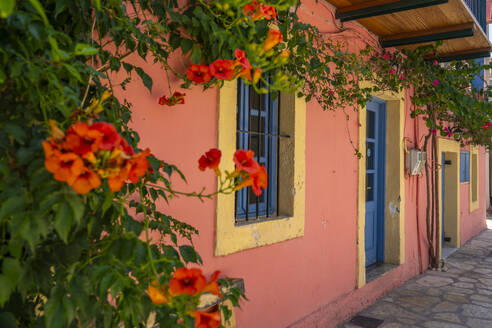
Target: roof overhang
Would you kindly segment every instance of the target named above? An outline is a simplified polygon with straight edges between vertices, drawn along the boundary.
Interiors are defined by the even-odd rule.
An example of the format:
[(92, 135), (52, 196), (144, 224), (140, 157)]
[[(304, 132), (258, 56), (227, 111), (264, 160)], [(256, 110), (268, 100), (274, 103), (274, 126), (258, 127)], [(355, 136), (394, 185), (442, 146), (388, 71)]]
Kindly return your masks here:
[(343, 22), (356, 20), (370, 31), (380, 37), (382, 47), (395, 47), (399, 49), (414, 49), (420, 46), (439, 41), (444, 42), (438, 50), (438, 56), (444, 60), (487, 57), (492, 49), (492, 45), (473, 14), (463, 0), (331, 0), (325, 0), (336, 7), (336, 17)]

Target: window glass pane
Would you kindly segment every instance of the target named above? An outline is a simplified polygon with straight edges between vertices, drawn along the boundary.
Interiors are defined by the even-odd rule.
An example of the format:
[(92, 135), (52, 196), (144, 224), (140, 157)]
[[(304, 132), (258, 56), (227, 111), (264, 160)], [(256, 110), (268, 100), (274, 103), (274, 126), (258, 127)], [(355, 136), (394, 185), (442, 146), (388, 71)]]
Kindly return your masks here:
[(374, 167), (375, 159), (374, 161), (375, 153), (375, 143), (373, 142), (367, 142), (366, 145), (367, 145), (366, 156), (366, 169), (370, 169), (369, 170), (376, 168)]
[(375, 125), (376, 123), (375, 112), (371, 111), (367, 111), (367, 135), (366, 133), (367, 138), (375, 138)]
[(366, 176), (366, 201), (373, 201), (374, 199), (374, 173), (367, 173)]
[[(265, 133), (265, 118), (266, 117), (262, 116), (259, 123), (258, 120), (258, 116), (252, 113), (251, 117), (250, 118), (250, 124), (249, 131), (260, 132)], [(260, 123), (260, 125), (257, 124)]]
[(237, 143), (237, 149), (249, 149), (255, 151), (255, 159), (260, 165), (264, 165), (268, 173), (268, 188), (258, 197), (254, 194), (251, 187), (240, 190), (236, 193), (236, 222), (245, 222), (245, 219), (250, 219), (252, 223), (257, 216), (262, 217), (269, 216), (277, 212), (277, 177), (278, 165), (277, 161), (278, 151), (278, 141), (280, 137), (276, 135), (270, 137), (263, 134), (277, 132), (278, 107), (277, 102), (272, 101), (268, 95), (256, 93), (253, 88), (239, 81), (238, 84), (239, 89), (238, 96), (237, 117), (239, 129), (244, 131), (238, 132)]

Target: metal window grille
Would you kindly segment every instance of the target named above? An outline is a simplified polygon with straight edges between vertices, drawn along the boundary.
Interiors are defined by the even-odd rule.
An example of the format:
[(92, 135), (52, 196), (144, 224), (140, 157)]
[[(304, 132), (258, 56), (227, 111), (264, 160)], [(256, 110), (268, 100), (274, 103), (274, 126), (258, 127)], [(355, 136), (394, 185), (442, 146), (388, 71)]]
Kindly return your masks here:
[(254, 88), (239, 81), (238, 83), (237, 128), (236, 143), (238, 149), (253, 150), (255, 154), (255, 159), (260, 165), (264, 164), (268, 175), (268, 186), (258, 198), (250, 187), (239, 190), (235, 195), (235, 224), (241, 224), (252, 223), (273, 218), (279, 217), (278, 198), (279, 176), (279, 150), (281, 138), (289, 138), (289, 136), (280, 134), (279, 130), (280, 114), (279, 97), (275, 97), (271, 94), (259, 94), (255, 92)]
[(486, 26), (487, 26), (486, 17), (486, 0), (464, 0), (464, 1), (475, 16), (481, 27), (484, 32), (487, 33)]

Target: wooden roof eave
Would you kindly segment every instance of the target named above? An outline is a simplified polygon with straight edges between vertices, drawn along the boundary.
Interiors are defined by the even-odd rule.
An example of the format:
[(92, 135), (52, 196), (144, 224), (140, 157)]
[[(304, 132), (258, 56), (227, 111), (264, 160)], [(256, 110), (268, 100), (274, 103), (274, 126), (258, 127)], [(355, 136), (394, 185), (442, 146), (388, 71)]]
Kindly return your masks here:
[(370, 31), (380, 37), (382, 45), (388, 47), (395, 47), (399, 49), (413, 49), (432, 42), (443, 41), (443, 45), (439, 49), (438, 57), (445, 59), (465, 59), (483, 57), (488, 57), (487, 53), (492, 49), (492, 45), (473, 14), (463, 0), (331, 0), (325, 0), (337, 8), (336, 15), (342, 22), (355, 19)]

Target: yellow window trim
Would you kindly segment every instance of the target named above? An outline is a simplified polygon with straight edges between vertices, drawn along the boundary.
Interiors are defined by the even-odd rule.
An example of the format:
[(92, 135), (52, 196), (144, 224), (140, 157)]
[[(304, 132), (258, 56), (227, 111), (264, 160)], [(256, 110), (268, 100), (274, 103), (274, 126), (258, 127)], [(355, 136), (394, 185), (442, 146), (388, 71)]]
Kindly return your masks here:
[[(478, 176), (479, 172), (479, 162), (478, 147), (474, 146), (470, 146), (470, 170), (469, 193), (469, 212), (471, 213), (479, 208), (479, 180)], [(474, 202), (472, 196), (474, 187), (476, 188), (477, 194), (476, 200)], [(477, 169), (475, 180), (473, 177), (473, 166), (476, 165), (476, 171)], [(476, 157), (476, 163), (474, 163), (473, 158), (474, 154)]]
[[(306, 113), (306, 100), (295, 97), (295, 127), (294, 174), (294, 185), (293, 216), (291, 217), (238, 226), (235, 225), (234, 215), (235, 199), (234, 194), (225, 195), (221, 194), (216, 197), (216, 227), (215, 256), (221, 256), (252, 248), (275, 243), (303, 236), (305, 224), (305, 139)], [(219, 93), (218, 124), (218, 147), (222, 152), (223, 163), (220, 169), (230, 171), (234, 170), (233, 155), (236, 150), (236, 131), (237, 81), (225, 82)]]

